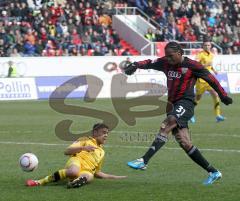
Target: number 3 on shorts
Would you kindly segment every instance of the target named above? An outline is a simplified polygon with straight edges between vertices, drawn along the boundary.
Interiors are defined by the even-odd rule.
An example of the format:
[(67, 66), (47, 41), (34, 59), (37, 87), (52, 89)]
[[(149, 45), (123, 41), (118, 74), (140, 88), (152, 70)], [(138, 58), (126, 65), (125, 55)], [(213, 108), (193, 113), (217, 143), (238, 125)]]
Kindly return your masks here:
[(178, 116), (182, 116), (185, 112), (186, 110), (182, 107), (184, 106), (179, 105), (177, 109), (176, 110), (177, 113), (179, 113)]

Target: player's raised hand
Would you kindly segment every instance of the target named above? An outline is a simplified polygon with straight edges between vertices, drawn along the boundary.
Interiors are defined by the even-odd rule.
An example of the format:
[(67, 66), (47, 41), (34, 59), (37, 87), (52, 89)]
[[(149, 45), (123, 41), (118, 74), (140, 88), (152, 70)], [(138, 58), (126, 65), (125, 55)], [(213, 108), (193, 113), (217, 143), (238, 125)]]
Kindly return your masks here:
[(89, 145), (90, 146), (86, 146), (82, 147), (82, 150), (89, 152), (93, 151), (97, 148), (96, 147)]
[(127, 75), (131, 75), (136, 71), (138, 66), (137, 62), (132, 62), (134, 63), (131, 63), (128, 65), (123, 69), (125, 74)]
[(232, 104), (233, 102), (232, 98), (228, 96), (225, 96), (221, 98), (221, 101), (226, 105)]

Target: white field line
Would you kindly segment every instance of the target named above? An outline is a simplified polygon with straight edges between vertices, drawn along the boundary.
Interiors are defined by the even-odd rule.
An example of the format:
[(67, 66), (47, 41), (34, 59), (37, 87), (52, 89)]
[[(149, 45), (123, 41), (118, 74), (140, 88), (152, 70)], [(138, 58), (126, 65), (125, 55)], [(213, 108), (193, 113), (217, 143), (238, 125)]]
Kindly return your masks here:
[[(215, 136), (221, 137), (225, 137), (240, 138), (240, 135), (232, 134), (231, 133), (227, 134), (209, 133), (211, 134), (201, 133), (195, 133), (193, 132), (189, 135), (194, 136), (200, 136), (217, 137)], [(157, 134), (157, 130), (155, 131), (138, 131), (140, 132), (134, 131), (111, 131), (111, 133), (128, 134), (146, 134), (148, 135), (153, 134)], [(24, 133), (26, 134), (43, 132), (41, 131), (37, 132), (33, 130), (29, 130), (23, 131), (17, 130), (13, 132), (18, 133)], [(0, 133), (1, 133), (5, 134), (12, 133), (12, 131), (6, 131), (2, 130), (2, 132), (0, 129)], [(78, 132), (77, 130), (76, 132)]]
[[(0, 144), (4, 144), (19, 145), (32, 145), (49, 146), (67, 146), (70, 144), (59, 144), (51, 143), (33, 142), (23, 142), (5, 141), (0, 141)], [(128, 145), (105, 145), (105, 147), (116, 148), (116, 147), (121, 148), (126, 148), (133, 149), (131, 148), (140, 149), (146, 149), (149, 147), (145, 146), (138, 146), (132, 145), (134, 146)], [(224, 149), (214, 149), (204, 148), (199, 150), (204, 151), (217, 152), (221, 152), (238, 153), (240, 153), (240, 150)], [(164, 149), (175, 150), (181, 150), (181, 148), (170, 148), (165, 146)]]

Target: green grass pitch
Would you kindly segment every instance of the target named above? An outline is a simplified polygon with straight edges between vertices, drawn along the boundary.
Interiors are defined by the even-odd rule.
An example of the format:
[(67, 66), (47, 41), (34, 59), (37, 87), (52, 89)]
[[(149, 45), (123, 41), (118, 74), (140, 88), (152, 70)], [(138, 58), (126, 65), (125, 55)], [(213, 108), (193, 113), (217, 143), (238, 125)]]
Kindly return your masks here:
[[(206, 172), (192, 162), (178, 146), (172, 137), (164, 148), (158, 152), (150, 162), (147, 171), (138, 171), (128, 168), (126, 162), (142, 155), (150, 144), (158, 130), (164, 115), (152, 118), (138, 118), (136, 126), (127, 126), (115, 112), (110, 100), (99, 100), (93, 103), (85, 103), (81, 100), (68, 100), (67, 104), (86, 106), (114, 113), (119, 119), (118, 126), (111, 132), (105, 148), (106, 152), (105, 162), (103, 168), (103, 172), (129, 176), (123, 180), (102, 180), (96, 179), (90, 184), (78, 189), (67, 189), (64, 181), (58, 184), (32, 188), (24, 187), (25, 180), (31, 178), (41, 178), (63, 167), (67, 159), (63, 152), (70, 142), (63, 141), (57, 138), (54, 132), (55, 126), (58, 122), (64, 119), (73, 119), (74, 123), (71, 129), (75, 132), (79, 130), (88, 130), (97, 119), (81, 116), (75, 116), (57, 113), (49, 107), (48, 101), (33, 101), (1, 102), (0, 107), (1, 111), (0, 144), (1, 148), (0, 179), (0, 200), (5, 201), (56, 201), (76, 200), (103, 201), (109, 200), (120, 201), (240, 201), (240, 144), (239, 119), (240, 109), (239, 105), (240, 95), (233, 95), (234, 104), (230, 106), (225, 106), (221, 104), (223, 113), (227, 118), (226, 122), (216, 123), (212, 108), (212, 99), (206, 94), (195, 110), (197, 122), (190, 125), (192, 141), (202, 152), (207, 159), (223, 173), (223, 178), (210, 187), (203, 186), (202, 182), (207, 176)], [(34, 152), (38, 157), (40, 162), (38, 169), (30, 173), (23, 172), (18, 165), (18, 159), (24, 152)]]

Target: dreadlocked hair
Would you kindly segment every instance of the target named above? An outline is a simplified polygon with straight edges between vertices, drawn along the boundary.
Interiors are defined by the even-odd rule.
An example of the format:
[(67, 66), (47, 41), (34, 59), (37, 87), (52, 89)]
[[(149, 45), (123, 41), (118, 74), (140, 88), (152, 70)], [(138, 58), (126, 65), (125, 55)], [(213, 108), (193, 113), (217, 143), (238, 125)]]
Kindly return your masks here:
[(176, 42), (169, 42), (165, 47), (165, 51), (167, 49), (171, 49), (175, 51), (176, 52), (180, 52), (181, 56), (182, 54), (183, 56), (184, 52), (181, 46), (181, 45)]

